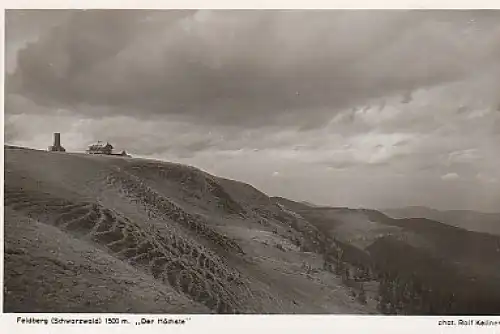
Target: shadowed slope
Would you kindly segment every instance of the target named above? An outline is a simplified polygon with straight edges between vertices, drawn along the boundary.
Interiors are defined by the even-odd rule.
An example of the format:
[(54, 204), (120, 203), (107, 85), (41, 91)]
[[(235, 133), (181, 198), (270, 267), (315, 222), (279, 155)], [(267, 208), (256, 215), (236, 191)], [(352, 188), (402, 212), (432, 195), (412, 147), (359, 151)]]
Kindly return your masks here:
[(341, 261), (353, 266), (358, 270), (369, 271), (370, 280), (380, 282), (379, 295), (379, 310), (384, 313), (429, 314), (500, 314), (500, 238), (491, 234), (474, 232), (428, 219), (420, 218), (393, 219), (376, 210), (318, 207), (314, 207), (277, 198), (276, 200), (296, 209), (299, 214), (336, 242), (341, 251)]

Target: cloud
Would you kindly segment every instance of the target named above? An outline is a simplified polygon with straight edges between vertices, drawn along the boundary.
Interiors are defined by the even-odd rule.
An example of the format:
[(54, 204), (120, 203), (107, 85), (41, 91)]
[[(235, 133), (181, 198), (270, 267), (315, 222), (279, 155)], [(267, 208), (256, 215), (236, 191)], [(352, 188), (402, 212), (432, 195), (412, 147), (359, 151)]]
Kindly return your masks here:
[(498, 183), (498, 180), (500, 180), (496, 177), (489, 176), (482, 173), (478, 173), (476, 176), (477, 179), (483, 182), (489, 183), (491, 184)]
[[(108, 140), (118, 148), (139, 156), (180, 162), (196, 166), (218, 175), (248, 182), (270, 194), (332, 205), (377, 207), (427, 205), (448, 208), (496, 209), (500, 200), (498, 184), (500, 159), (497, 144), (500, 140), (500, 66), (499, 13), (495, 11), (218, 11), (31, 11), (9, 10), (6, 15), (7, 26), (6, 47), (8, 53), (5, 102), (5, 140), (9, 143), (43, 149), (52, 143), (52, 132), (62, 132), (63, 145), (70, 151), (81, 152), (95, 140)], [(441, 177), (455, 182), (435, 182)]]
[(462, 150), (451, 152), (448, 156), (448, 158), (449, 162), (454, 163), (473, 163), (481, 158), (478, 153), (478, 149), (477, 148), (473, 148), (473, 149)]
[[(88, 106), (105, 106), (108, 114), (117, 113), (149, 118), (170, 114), (202, 123), (239, 125), (247, 127), (268, 124), (301, 124), (305, 130), (320, 126), (342, 108), (391, 93), (399, 94), (400, 99), (411, 90), (460, 79), (483, 70), (498, 58), (500, 42), (497, 37), (499, 25), (494, 16), (478, 12), (330, 11), (147, 11), (89, 10), (72, 12), (60, 25), (40, 34), (40, 38), (19, 51), (15, 72), (7, 78), (7, 92), (21, 94), (45, 106), (72, 107), (81, 106), (78, 112), (97, 117)], [(18, 15), (23, 12), (9, 11), (6, 16)], [(479, 23), (471, 23), (470, 18), (478, 18)]]
[(442, 176), (441, 177), (442, 180), (455, 180), (460, 178), (460, 176), (456, 173), (448, 173)]

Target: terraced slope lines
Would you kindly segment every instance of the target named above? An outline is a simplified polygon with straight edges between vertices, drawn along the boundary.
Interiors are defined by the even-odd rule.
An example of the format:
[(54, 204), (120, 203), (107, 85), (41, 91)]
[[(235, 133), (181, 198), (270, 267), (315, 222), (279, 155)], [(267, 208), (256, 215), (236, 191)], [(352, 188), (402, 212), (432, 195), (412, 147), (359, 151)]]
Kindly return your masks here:
[[(234, 313), (241, 312), (245, 309), (241, 304), (245, 284), (236, 270), (227, 268), (213, 252), (185, 237), (174, 234), (164, 235), (144, 231), (138, 224), (99, 204), (86, 202), (76, 203), (52, 197), (47, 194), (35, 192), (27, 192), (22, 189), (5, 188), (5, 205), (17, 211), (21, 211), (48, 224), (53, 225), (77, 238), (89, 240), (105, 248), (114, 256), (127, 262), (131, 265), (147, 271), (156, 279), (169, 284), (195, 301), (202, 303), (217, 313)], [(180, 215), (175, 215), (182, 222), (187, 221)], [(199, 225), (187, 225), (195, 228)]]

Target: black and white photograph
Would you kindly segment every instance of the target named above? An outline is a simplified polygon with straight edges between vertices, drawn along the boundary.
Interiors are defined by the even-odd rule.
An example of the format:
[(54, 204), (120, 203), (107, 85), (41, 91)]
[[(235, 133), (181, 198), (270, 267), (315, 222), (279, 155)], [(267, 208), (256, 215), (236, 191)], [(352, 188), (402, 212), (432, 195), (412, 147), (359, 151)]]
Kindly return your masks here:
[(108, 9), (5, 9), (4, 68), (4, 195), (3, 313), (203, 314), (482, 316), (500, 315), (500, 10), (252, 9)]

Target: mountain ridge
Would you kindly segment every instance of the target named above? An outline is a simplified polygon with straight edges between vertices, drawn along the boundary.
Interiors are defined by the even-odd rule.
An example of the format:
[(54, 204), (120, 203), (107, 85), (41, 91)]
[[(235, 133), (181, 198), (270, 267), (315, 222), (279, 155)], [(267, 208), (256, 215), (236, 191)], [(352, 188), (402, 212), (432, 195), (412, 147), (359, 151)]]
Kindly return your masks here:
[[(500, 301), (500, 293), (494, 283), (500, 278), (496, 236), (468, 231), (427, 219), (394, 219), (377, 210), (323, 207), (269, 196), (248, 184), (212, 175), (192, 166), (154, 160), (39, 151), (5, 146), (5, 175), (4, 194), (5, 216), (5, 262), (4, 308), (6, 312), (89, 312), (178, 313), (365, 314), (444, 314), (495, 313), (499, 309), (485, 301), (486, 296), (496, 302)], [(444, 290), (441, 296), (429, 293), (434, 289)], [(405, 254), (413, 263), (409, 263), (398, 254)], [(474, 292), (474, 296), (464, 293), (463, 289)], [(445, 277), (452, 282), (447, 285), (442, 282)]]
[(488, 212), (483, 212), (471, 210), (439, 210), (422, 206), (411, 206), (409, 207), (379, 210), (394, 218), (426, 218), (439, 221), (448, 225), (462, 228), (470, 231), (487, 233), (496, 235), (500, 235), (500, 213)]
[[(321, 256), (318, 252), (320, 235), (313, 226), (278, 207), (264, 194), (251, 186), (225, 179), (220, 179), (191, 166), (151, 160), (29, 150), (5, 147), (5, 168), (4, 203), (6, 208), (5, 225), (5, 296), (4, 305), (6, 312), (31, 312), (47, 308), (56, 312), (146, 312), (165, 313), (189, 310), (204, 313), (377, 313), (374, 307), (357, 303), (333, 273), (323, 270)], [(125, 281), (136, 282), (143, 276), (150, 283), (139, 293), (135, 286), (124, 282), (112, 283), (113, 277), (122, 276), (130, 277)], [(68, 299), (73, 297), (72, 284), (79, 288), (86, 285), (79, 300), (86, 301), (91, 305), (69, 303)], [(26, 228), (33, 239), (36, 234), (44, 237), (37, 241), (39, 249), (46, 250), (43, 260), (38, 258), (33, 240), (26, 238)], [(158, 307), (141, 302), (143, 293), (150, 301), (168, 294), (170, 302), (161, 302)], [(67, 274), (78, 269), (81, 277), (62, 289), (51, 277), (63, 282), (73, 281)], [(69, 269), (62, 271), (50, 265), (36, 270), (41, 261), (57, 261)], [(129, 295), (105, 289), (113, 284), (123, 287)], [(73, 244), (86, 249), (80, 256), (68, 248)], [(114, 263), (105, 271), (97, 264), (105, 261)], [(35, 277), (44, 277), (49, 284), (34, 283)], [(96, 263), (88, 263), (89, 251), (97, 258)], [(63, 240), (51, 240), (51, 233)], [(30, 273), (23, 276), (20, 284), (19, 273)], [(41, 289), (47, 292), (42, 295), (36, 292)], [(148, 286), (156, 286), (158, 290), (151, 290)], [(72, 307), (62, 307), (67, 302)]]

